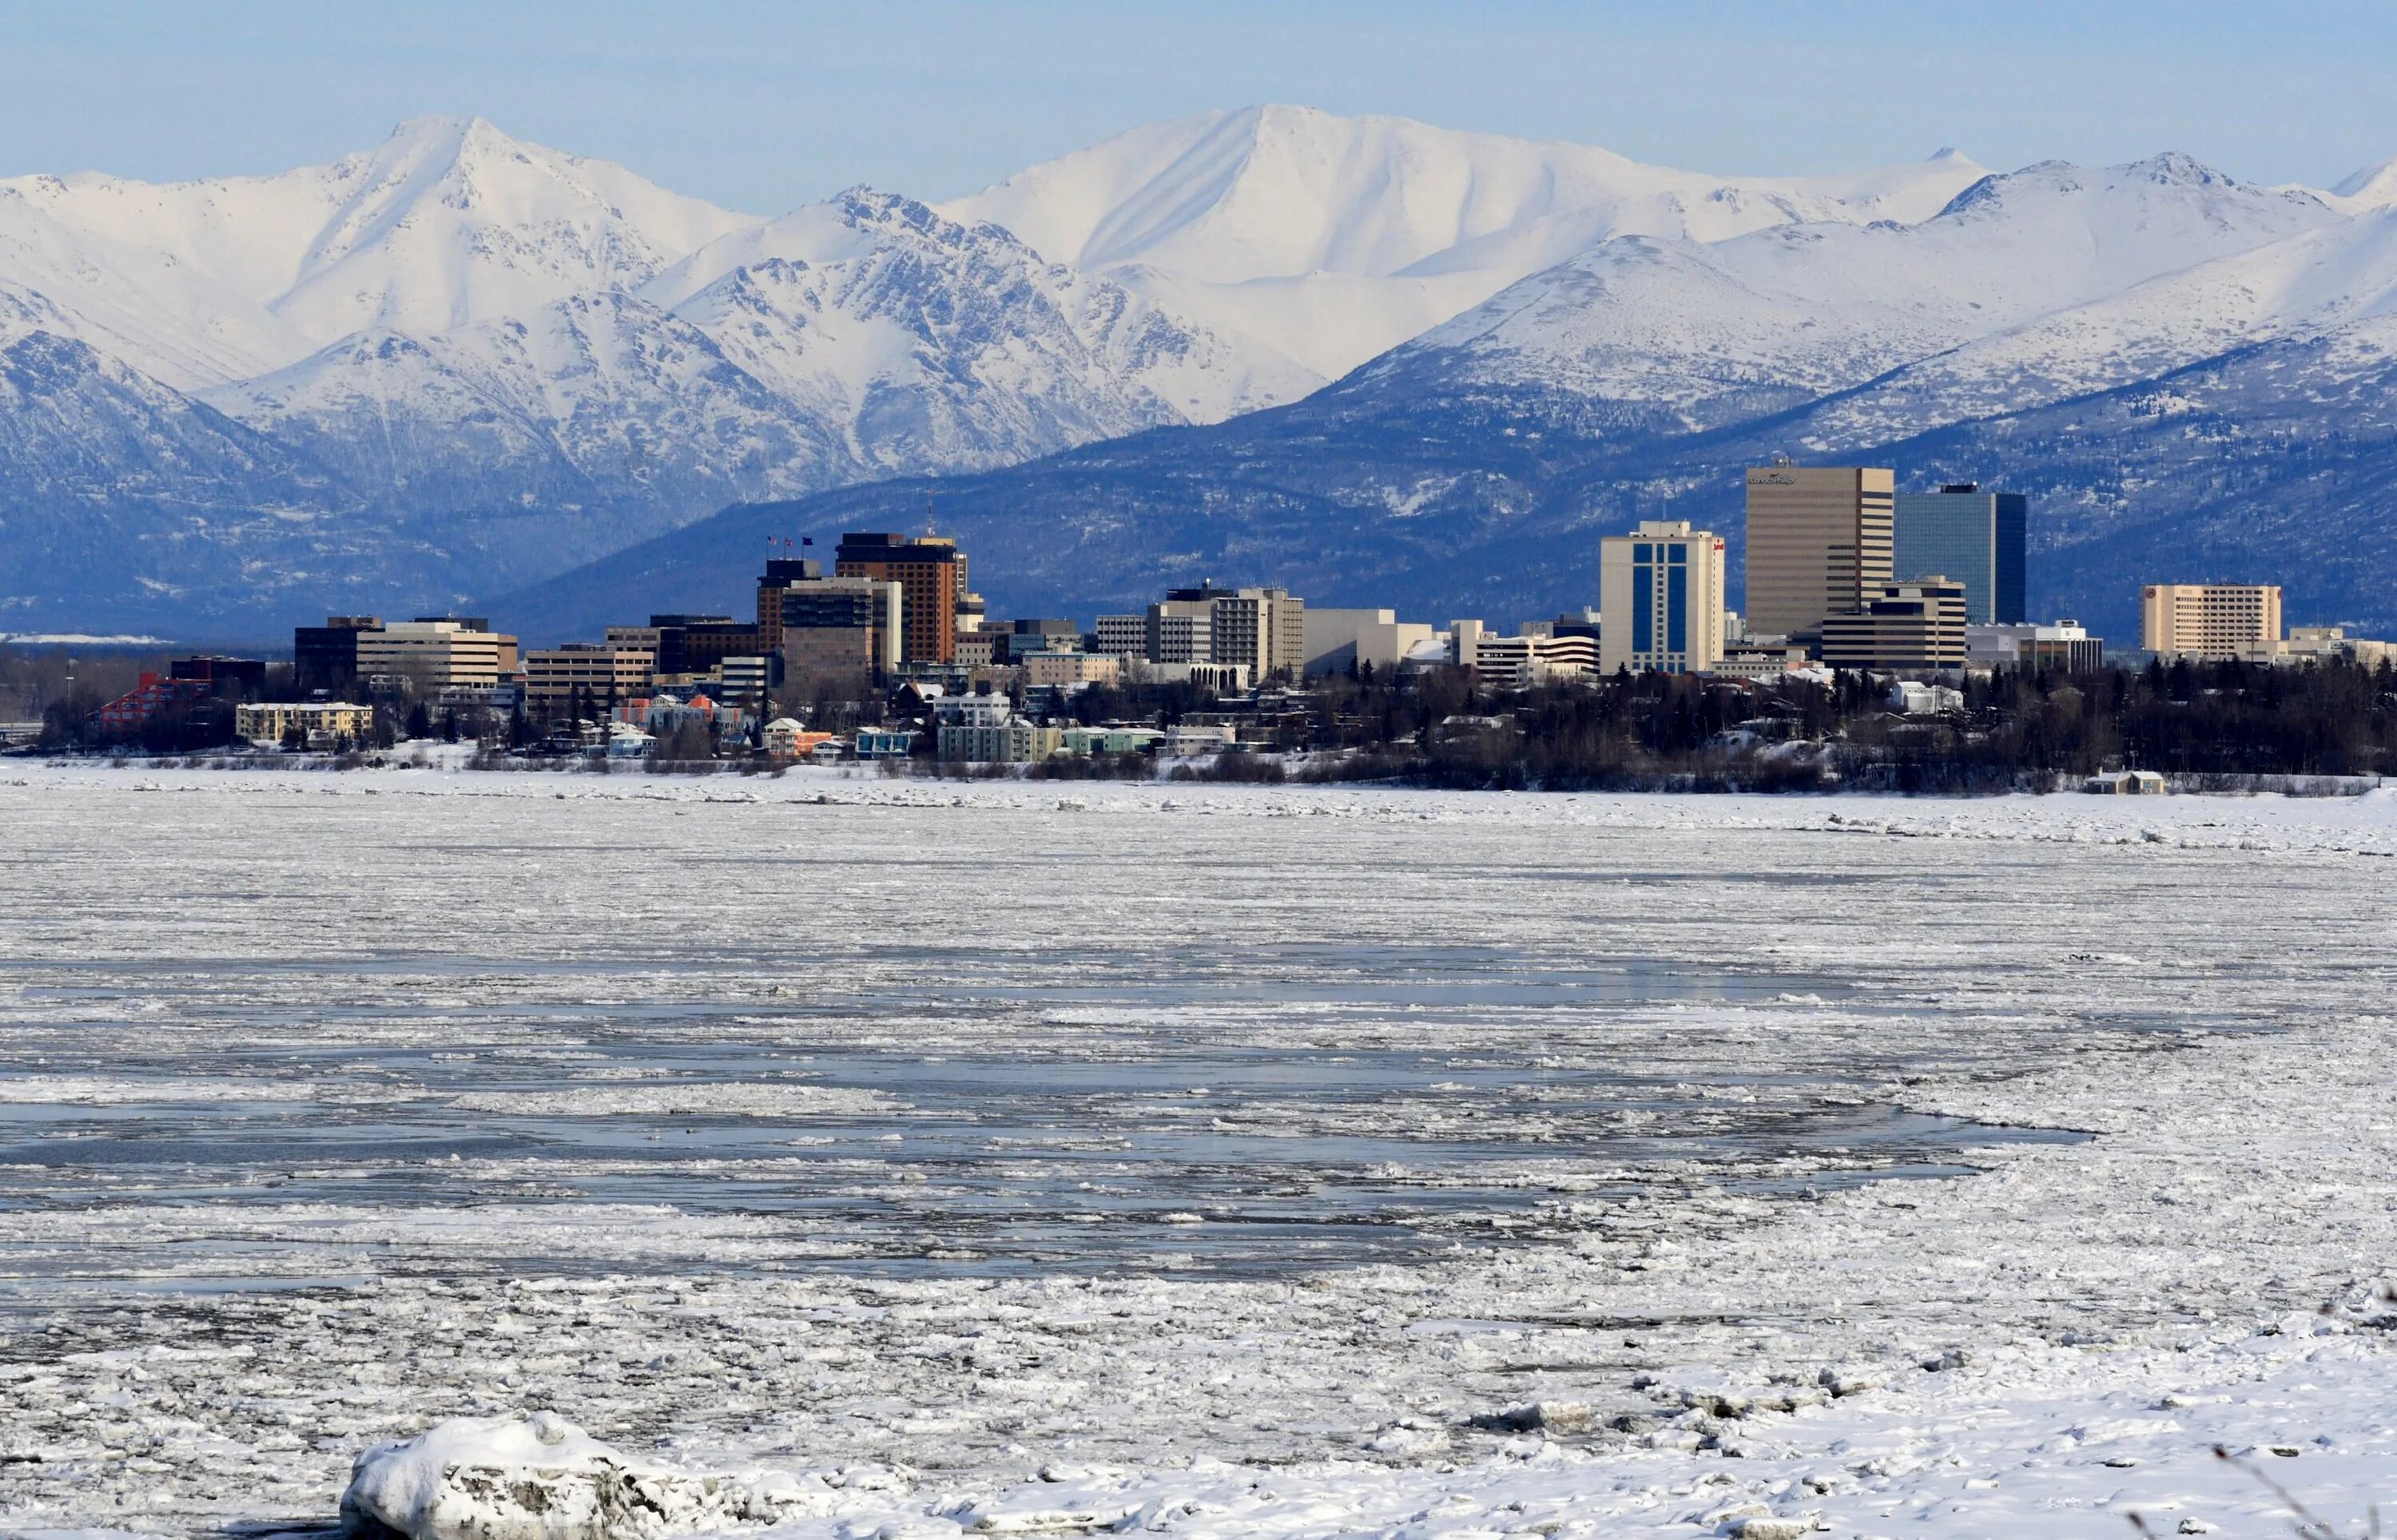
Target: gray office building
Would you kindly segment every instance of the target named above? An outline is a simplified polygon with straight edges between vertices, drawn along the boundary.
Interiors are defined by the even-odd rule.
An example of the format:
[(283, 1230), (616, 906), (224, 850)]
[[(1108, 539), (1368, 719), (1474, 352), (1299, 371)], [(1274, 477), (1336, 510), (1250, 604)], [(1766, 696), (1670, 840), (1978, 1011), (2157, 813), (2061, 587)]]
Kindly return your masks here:
[(1936, 492), (1900, 492), (1895, 498), (1893, 567), (1895, 579), (1903, 582), (1937, 575), (1964, 585), (1968, 624), (2021, 624), (2025, 618), (2025, 566), (2027, 499), (2023, 495), (1984, 491), (1973, 483), (1945, 485)]

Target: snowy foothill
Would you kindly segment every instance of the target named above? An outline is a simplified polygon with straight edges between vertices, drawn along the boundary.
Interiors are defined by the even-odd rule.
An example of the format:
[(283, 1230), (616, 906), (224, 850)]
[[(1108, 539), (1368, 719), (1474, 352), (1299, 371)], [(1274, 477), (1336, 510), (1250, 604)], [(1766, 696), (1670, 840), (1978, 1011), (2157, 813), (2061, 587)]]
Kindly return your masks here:
[(74, 768), (24, 764), (0, 774), (0, 1530), (189, 1533), (354, 1512), (411, 1536), (1164, 1533), (1217, 1535), (2078, 1534), (2283, 1533), (2277, 1481), (2347, 1531), (2391, 1490), (2392, 1019), (2384, 877), (2397, 853), (2397, 796), (1926, 799), (1466, 794), (1380, 789), (917, 782), (803, 770), (780, 778)]

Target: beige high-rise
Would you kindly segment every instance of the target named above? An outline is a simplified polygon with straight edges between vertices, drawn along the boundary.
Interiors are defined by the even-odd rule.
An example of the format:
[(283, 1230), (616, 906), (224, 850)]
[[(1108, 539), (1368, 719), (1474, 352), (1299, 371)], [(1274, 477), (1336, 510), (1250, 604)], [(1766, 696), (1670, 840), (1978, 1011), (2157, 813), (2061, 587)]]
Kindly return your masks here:
[(2279, 641), (2282, 630), (2282, 591), (2278, 585), (2149, 584), (2142, 594), (2142, 647), (2160, 654), (2218, 659), (2236, 657), (2246, 644)]
[(1827, 616), (1855, 612), (1892, 578), (1895, 473), (1886, 468), (1814, 467), (1777, 464), (1746, 471), (1746, 622), (1749, 634), (1779, 635), (1811, 643), (1819, 640)]

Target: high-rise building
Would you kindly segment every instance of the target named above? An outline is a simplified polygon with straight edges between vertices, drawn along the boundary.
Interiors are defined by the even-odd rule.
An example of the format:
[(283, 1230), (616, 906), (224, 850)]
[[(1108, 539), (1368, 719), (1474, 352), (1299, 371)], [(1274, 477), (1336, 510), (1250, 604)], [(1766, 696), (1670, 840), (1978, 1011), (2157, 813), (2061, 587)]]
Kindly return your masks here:
[(1899, 492), (1895, 498), (1892, 578), (1897, 582), (1936, 574), (1964, 584), (1969, 624), (2021, 624), (2025, 616), (2027, 498), (2023, 495), (1982, 490), (1975, 483), (1945, 484), (1935, 492)]
[(800, 558), (770, 558), (757, 584), (756, 615), (761, 650), (770, 656), (781, 648), (782, 591), (792, 582), (822, 577), (821, 564), (815, 560)]
[(812, 578), (791, 580), (780, 591), (778, 628), (786, 679), (807, 674), (857, 674), (880, 680), (900, 663), (905, 594), (900, 583), (861, 577)]
[(1687, 521), (1642, 521), (1634, 533), (1600, 540), (1600, 625), (1598, 644), (1599, 671), (1611, 675), (1619, 669), (1676, 673), (1708, 671), (1723, 653), (1725, 542), (1708, 531), (1694, 530)]
[(2142, 647), (2160, 654), (2224, 660), (2238, 657), (2243, 647), (2282, 639), (2282, 590), (2276, 585), (2151, 584), (2142, 590)]
[(1746, 471), (1746, 626), (1750, 636), (1778, 635), (1804, 642), (1820, 640), (1826, 617), (1857, 610), (1892, 579), (1892, 532), (1895, 493), (1895, 471), (1885, 468), (1800, 467), (1777, 457), (1775, 464)]
[(1857, 609), (1824, 617), (1820, 641), (1821, 660), (1830, 667), (1889, 671), (1962, 670), (1966, 660), (1963, 586), (1936, 574), (1914, 581), (1879, 584)]
[(1201, 661), (1246, 666), (1257, 681), (1280, 672), (1292, 680), (1303, 676), (1306, 663), (1305, 604), (1279, 586), (1223, 589), (1205, 582), (1199, 587), (1169, 591), (1164, 603), (1150, 607), (1152, 645), (1149, 657), (1151, 662)]
[(835, 575), (895, 582), (901, 586), (903, 619), (900, 653), (902, 662), (954, 662), (958, 596), (965, 591), (965, 559), (953, 539), (931, 536), (912, 538), (891, 533), (845, 532), (836, 551)]

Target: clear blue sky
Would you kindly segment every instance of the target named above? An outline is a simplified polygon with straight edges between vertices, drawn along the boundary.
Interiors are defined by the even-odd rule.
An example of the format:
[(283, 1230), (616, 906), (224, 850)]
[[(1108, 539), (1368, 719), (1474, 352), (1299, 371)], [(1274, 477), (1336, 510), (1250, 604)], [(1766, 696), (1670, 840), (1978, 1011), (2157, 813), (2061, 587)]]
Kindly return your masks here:
[(1906, 3), (1433, 4), (1394, 0), (1105, 4), (1094, 0), (630, 3), (626, 0), (214, 1), (202, 5), (12, 0), (0, 14), (0, 174), (97, 169), (153, 179), (280, 169), (374, 144), (401, 118), (423, 112), (479, 113), (521, 138), (619, 161), (676, 190), (770, 215), (860, 180), (925, 197), (946, 197), (1145, 120), (1268, 100), (1413, 116), (1445, 126), (1600, 144), (1643, 160), (1725, 173), (1808, 173), (1923, 156), (1949, 143), (1999, 168), (2053, 157), (2103, 163), (2177, 148), (2245, 179), (2326, 182), (2397, 153), (2397, 5), (2182, 0), (1909, 0)]

